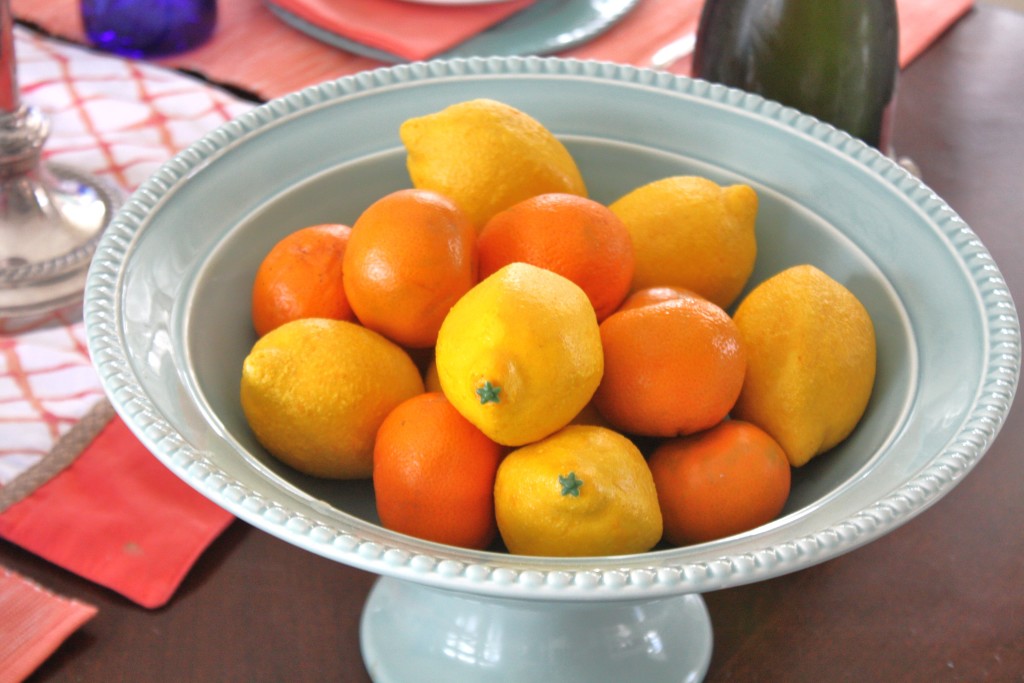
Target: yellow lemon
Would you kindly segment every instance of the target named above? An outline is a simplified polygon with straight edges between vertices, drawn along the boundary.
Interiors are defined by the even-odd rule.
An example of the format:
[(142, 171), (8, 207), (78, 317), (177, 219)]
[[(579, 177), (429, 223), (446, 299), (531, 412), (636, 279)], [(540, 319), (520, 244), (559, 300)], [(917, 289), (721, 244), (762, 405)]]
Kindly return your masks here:
[(780, 443), (793, 467), (801, 465), (845, 439), (861, 419), (872, 392), (876, 367), (876, 342), (873, 324), (864, 306), (847, 288), (810, 264), (787, 268), (754, 288), (738, 306), (734, 318), (748, 351), (747, 374), (732, 416), (760, 426)]
[(418, 368), (403, 349), (371, 330), (350, 322), (311, 318), (286, 323), (259, 339), (243, 363), (240, 400), (246, 418), (257, 440), (275, 457), (304, 473), (321, 477), (347, 479), (370, 477), (372, 470), (372, 454), (376, 432), (391, 408), (424, 390)]
[(493, 440), (508, 446), (517, 446), (543, 438), (565, 426), (587, 405), (603, 377), (603, 354), (596, 315), (584, 291), (565, 277), (529, 264), (512, 263), (481, 281), (456, 303), (442, 323), (435, 352), (438, 379), (444, 394), (462, 415)]
[(570, 425), (549, 437), (511, 452), (500, 464), (495, 484), (495, 510), (501, 537), (510, 551), (517, 554), (555, 556), (599, 556), (646, 552), (661, 539), (663, 523), (652, 474), (638, 448), (626, 437), (612, 430), (597, 426)]
[(435, 358), (431, 357), (424, 373), (424, 379), (425, 391), (430, 392), (442, 392), (442, 390), (438, 376), (436, 360)]
[(523, 200), (540, 194), (558, 192), (587, 196), (586, 187), (574, 160), (561, 142), (539, 121), (509, 105), (489, 99), (475, 99), (454, 104), (438, 112), (407, 120), (400, 126), (400, 137), (407, 151), (407, 166), (413, 185), (418, 188), (433, 190), (450, 198), (466, 212), (479, 230), (491, 216)]
[(672, 176), (649, 183), (633, 190), (610, 205), (610, 209), (626, 224), (632, 239), (636, 261), (631, 291), (652, 287), (680, 287), (692, 290), (723, 308), (728, 308), (740, 294), (752, 272), (757, 252), (755, 226), (758, 203), (756, 192), (747, 185), (721, 186), (708, 179), (695, 176)]

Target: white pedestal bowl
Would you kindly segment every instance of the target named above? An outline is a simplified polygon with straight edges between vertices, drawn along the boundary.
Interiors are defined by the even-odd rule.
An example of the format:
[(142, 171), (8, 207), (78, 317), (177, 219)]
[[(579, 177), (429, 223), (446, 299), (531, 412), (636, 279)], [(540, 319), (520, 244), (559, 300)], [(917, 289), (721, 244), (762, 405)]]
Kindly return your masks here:
[[(89, 346), (105, 387), (122, 418), (167, 467), (202, 493), (256, 527), (320, 555), (382, 575), (364, 610), (361, 648), (375, 681), (699, 680), (707, 669), (713, 638), (700, 593), (796, 571), (855, 549), (911, 519), (947, 494), (981, 458), (1004, 421), (1016, 388), (1020, 359), (1019, 322), (997, 266), (969, 227), (923, 184), (879, 152), (815, 119), (752, 95), (669, 74), (609, 64), (535, 58), (478, 58), (398, 66), (339, 79), (262, 105), (213, 132), (161, 168), (126, 204), (102, 238), (89, 274), (85, 310)], [(477, 552), (434, 544), (385, 530), (377, 522), (370, 483), (321, 481), (300, 475), (268, 456), (250, 434), (237, 399), (241, 362), (254, 340), (249, 317), (249, 290), (258, 261), (280, 237), (300, 227), (321, 222), (351, 223), (372, 200), (409, 184), (397, 128), (402, 121), (478, 96), (502, 100), (534, 116), (562, 139), (575, 156), (594, 199), (610, 202), (646, 181), (688, 173), (752, 185), (759, 192), (758, 259), (751, 285), (792, 264), (811, 262), (854, 291), (872, 315), (878, 335), (878, 376), (872, 400), (858, 429), (840, 446), (796, 471), (790, 501), (779, 519), (756, 530), (716, 542), (620, 557), (530, 558), (495, 551)]]

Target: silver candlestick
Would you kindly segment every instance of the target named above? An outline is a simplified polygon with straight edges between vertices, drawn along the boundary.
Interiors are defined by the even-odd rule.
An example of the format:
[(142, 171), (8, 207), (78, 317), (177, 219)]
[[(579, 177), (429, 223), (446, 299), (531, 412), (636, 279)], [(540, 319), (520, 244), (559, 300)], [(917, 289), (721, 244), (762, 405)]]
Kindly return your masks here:
[(17, 83), (12, 14), (9, 0), (0, 0), (0, 319), (34, 315), (53, 310), (73, 307), (80, 303), (89, 264), (100, 235), (124, 199), (119, 189), (87, 174), (62, 165), (42, 162), (41, 155), (49, 130), (48, 120), (36, 109), (21, 102)]

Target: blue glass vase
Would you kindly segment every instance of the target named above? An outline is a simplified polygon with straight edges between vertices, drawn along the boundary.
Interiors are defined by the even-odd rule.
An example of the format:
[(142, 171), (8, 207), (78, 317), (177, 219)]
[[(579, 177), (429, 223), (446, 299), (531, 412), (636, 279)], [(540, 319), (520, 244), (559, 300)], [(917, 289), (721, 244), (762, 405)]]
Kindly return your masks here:
[(180, 53), (201, 45), (212, 35), (216, 22), (216, 0), (81, 0), (82, 18), (86, 32), (93, 45), (103, 50), (131, 57), (156, 57)]

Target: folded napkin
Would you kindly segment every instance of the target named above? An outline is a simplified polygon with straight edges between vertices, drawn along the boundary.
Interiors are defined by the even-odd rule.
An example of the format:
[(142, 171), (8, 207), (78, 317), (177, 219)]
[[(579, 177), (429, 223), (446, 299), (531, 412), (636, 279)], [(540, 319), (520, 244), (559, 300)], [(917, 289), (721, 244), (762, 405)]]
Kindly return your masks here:
[(899, 26), (899, 62), (902, 68), (907, 66), (973, 6), (973, 0), (897, 0), (897, 6)]
[(272, 4), (315, 26), (358, 43), (400, 56), (411, 61), (427, 59), (451, 48), (533, 4), (534, 0), (504, 0), (479, 4), (428, 4), (399, 0), (272, 0)]
[(0, 536), (83, 577), (110, 588), (144, 607), (155, 608), (166, 603), (203, 550), (232, 521), (232, 516), (202, 496), (172, 474), (143, 447), (103, 398), (97, 405), (64, 436), (43, 462), (70, 460), (65, 468), (0, 513)]
[(26, 678), (76, 630), (98, 612), (94, 606), (59, 596), (9, 570), (0, 565), (0, 683), (18, 683)]
[[(89, 357), (80, 314), (58, 313), (31, 319), (0, 322), (0, 536), (77, 574), (109, 588), (146, 607), (159, 607), (169, 599), (194, 560), (233, 518), (188, 486), (159, 463), (112, 413)], [(44, 148), (48, 158), (103, 177), (127, 190), (134, 188), (174, 154), (210, 130), (250, 108), (251, 104), (176, 72), (92, 52), (54, 41), (17, 27), (15, 33), (18, 79), (23, 102), (36, 106), (50, 119), (51, 135)]]

